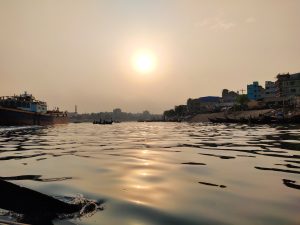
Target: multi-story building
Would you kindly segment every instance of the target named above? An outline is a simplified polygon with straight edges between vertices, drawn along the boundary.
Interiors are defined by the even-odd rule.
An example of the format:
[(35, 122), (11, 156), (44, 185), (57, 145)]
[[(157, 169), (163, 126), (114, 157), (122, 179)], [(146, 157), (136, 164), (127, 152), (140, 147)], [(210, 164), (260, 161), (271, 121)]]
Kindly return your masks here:
[(277, 76), (277, 80), (275, 83), (277, 88), (277, 92), (276, 93), (277, 97), (283, 97), (296, 96), (300, 96), (300, 73), (292, 74), (286, 73), (288, 74), (278, 74)]
[(251, 100), (258, 100), (263, 98), (264, 96), (264, 88), (262, 86), (261, 87), (257, 81), (254, 81), (253, 84), (251, 84), (247, 85), (247, 97)]
[(228, 89), (223, 89), (222, 94), (222, 102), (231, 102), (229, 103), (234, 102), (236, 102), (237, 98), (239, 95), (239, 94), (233, 91), (229, 91)]
[(271, 98), (276, 97), (277, 88), (275, 82), (269, 81), (265, 81), (265, 87), (264, 96), (262, 97), (267, 98)]
[(212, 96), (205, 96), (207, 97), (202, 97), (195, 99), (188, 99), (187, 102), (187, 109), (190, 114), (199, 113), (209, 112), (213, 112), (215, 110), (220, 106), (220, 97)]
[(237, 99), (239, 95), (238, 93), (233, 91), (229, 91), (228, 89), (223, 89), (222, 92), (222, 97), (220, 101), (220, 107), (222, 108), (226, 108), (234, 106), (237, 102)]

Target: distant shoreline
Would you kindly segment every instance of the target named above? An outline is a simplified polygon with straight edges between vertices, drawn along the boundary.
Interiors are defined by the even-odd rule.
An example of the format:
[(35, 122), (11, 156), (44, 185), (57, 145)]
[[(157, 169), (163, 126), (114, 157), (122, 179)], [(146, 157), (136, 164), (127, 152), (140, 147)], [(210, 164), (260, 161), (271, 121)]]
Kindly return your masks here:
[(271, 109), (261, 109), (259, 110), (252, 110), (242, 111), (224, 112), (208, 113), (202, 114), (198, 114), (188, 119), (187, 122), (210, 122), (209, 118), (213, 119), (218, 118), (224, 118), (228, 117), (236, 119), (245, 118), (249, 118), (249, 117), (253, 118), (257, 118), (261, 115), (263, 115), (271, 113), (271, 112), (275, 110)]

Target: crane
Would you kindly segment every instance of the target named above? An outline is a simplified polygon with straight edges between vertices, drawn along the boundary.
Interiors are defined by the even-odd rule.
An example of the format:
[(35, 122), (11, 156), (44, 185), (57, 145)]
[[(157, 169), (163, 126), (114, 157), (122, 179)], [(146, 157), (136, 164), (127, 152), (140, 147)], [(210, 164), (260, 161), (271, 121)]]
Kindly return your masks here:
[(239, 91), (241, 91), (243, 95), (246, 90), (242, 89), (240, 90), (239, 90), (236, 92), (239, 93)]

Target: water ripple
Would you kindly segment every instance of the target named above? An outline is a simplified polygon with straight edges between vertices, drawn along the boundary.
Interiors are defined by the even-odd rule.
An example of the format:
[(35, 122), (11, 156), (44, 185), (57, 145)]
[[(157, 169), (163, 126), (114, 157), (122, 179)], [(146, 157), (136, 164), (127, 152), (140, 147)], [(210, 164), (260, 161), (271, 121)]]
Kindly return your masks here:
[[(262, 224), (297, 224), (300, 205), (300, 165), (300, 126), (271, 126), (267, 125), (251, 126), (246, 125), (198, 123), (122, 123), (109, 126), (93, 126), (93, 124), (84, 123), (58, 126), (40, 127), (0, 127), (0, 174), (2, 178), (51, 195), (65, 196), (79, 193), (92, 199), (107, 199), (105, 212), (95, 212), (91, 218), (81, 218), (79, 223), (84, 225), (95, 224), (128, 224), (160, 225), (171, 224), (239, 224), (252, 224), (255, 217)], [(56, 224), (78, 223), (77, 218), (64, 218)]]

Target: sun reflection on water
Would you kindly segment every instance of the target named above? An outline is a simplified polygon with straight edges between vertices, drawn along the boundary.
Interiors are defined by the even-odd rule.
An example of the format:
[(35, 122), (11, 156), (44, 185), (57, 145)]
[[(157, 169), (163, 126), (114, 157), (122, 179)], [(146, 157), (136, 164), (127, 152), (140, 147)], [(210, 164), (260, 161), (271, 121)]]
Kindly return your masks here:
[[(251, 225), (253, 214), (260, 218), (260, 224), (272, 224), (272, 218), (280, 217), (284, 224), (297, 224), (300, 202), (299, 191), (285, 184), (299, 184), (298, 174), (300, 129), (291, 127), (283, 128), (215, 125), (200, 125), (180, 123), (122, 123), (110, 126), (94, 126), (90, 124), (71, 124), (64, 126), (8, 132), (0, 132), (0, 166), (1, 176), (11, 177), (25, 175), (18, 183), (49, 194), (64, 195), (71, 193), (83, 193), (94, 199), (106, 199), (107, 208), (101, 213), (95, 215), (89, 220), (80, 221), (80, 224), (89, 225), (99, 221), (105, 224), (135, 224), (129, 221), (134, 221), (138, 224), (165, 225), (164, 221), (171, 221), (178, 224), (237, 224), (241, 221)], [(41, 176), (40, 181), (32, 179), (37, 176)], [(294, 182), (284, 183), (283, 178)], [(63, 177), (71, 178), (65, 181)]]

